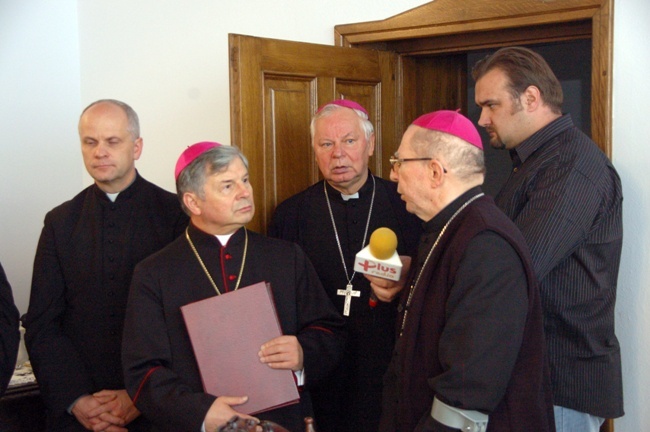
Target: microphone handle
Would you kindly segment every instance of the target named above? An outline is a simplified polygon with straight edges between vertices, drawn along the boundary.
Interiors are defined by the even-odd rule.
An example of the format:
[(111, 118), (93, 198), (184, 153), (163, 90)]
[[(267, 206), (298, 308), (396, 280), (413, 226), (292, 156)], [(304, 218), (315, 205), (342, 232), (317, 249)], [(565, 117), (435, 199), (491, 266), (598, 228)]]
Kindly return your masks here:
[(371, 291), (369, 299), (369, 305), (372, 309), (373, 308), (378, 304), (378, 299), (371, 287), (370, 289)]

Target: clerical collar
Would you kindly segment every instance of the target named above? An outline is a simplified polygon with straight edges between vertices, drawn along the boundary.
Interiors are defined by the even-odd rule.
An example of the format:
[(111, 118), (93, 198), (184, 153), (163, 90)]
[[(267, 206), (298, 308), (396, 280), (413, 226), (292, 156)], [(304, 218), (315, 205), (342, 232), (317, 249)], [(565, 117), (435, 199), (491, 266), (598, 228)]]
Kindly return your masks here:
[(344, 194), (339, 191), (333, 187), (327, 182), (325, 181), (329, 197), (333, 200), (340, 200), (348, 202), (351, 199), (358, 199), (362, 198), (368, 199), (371, 195), (376, 186), (372, 178), (372, 174), (370, 170), (368, 170), (368, 175), (366, 181), (356, 193), (349, 195)]
[(116, 202), (119, 196), (121, 196), (120, 201), (127, 199), (133, 196), (138, 189), (140, 184), (144, 181), (136, 170), (136, 175), (131, 183), (123, 190), (117, 193), (111, 194), (104, 191), (95, 183), (93, 184), (96, 196), (104, 198), (112, 202)]
[(231, 234), (221, 235), (216, 235), (214, 236), (218, 239), (222, 246), (226, 246), (229, 240), (232, 236), (235, 233), (229, 233)]
[(423, 224), (424, 230), (426, 233), (439, 232), (455, 212), (472, 197), (482, 192), (481, 186), (477, 186), (470, 189), (454, 200), (429, 221)]

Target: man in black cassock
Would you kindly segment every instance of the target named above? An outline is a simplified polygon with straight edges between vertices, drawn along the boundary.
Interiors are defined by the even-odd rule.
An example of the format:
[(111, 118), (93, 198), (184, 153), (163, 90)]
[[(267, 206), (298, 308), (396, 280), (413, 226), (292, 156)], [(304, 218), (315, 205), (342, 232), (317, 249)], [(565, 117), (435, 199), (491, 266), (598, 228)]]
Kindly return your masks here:
[(25, 341), (43, 401), (47, 408), (47, 426), (49, 431), (84, 431), (94, 427), (108, 429), (110, 425), (132, 431), (147, 430), (147, 426), (125, 391), (121, 362), (121, 339), (126, 302), (133, 269), (138, 262), (175, 239), (187, 225), (187, 219), (173, 194), (143, 179), (136, 170), (134, 161), (140, 158), (143, 146), (137, 113), (128, 105), (117, 100), (99, 100), (84, 109), (79, 121), (79, 133), (84, 164), (95, 183), (70, 200), (55, 208), (46, 215), (35, 258), (29, 307), (23, 324), (26, 329)]
[(20, 338), (19, 327), (19, 313), (14, 303), (11, 288), (1, 264), (0, 265), (0, 367), (0, 397), (3, 394), (10, 380), (16, 365), (16, 360)]
[[(396, 190), (394, 183), (372, 175), (368, 168), (369, 157), (374, 153), (375, 138), (372, 124), (368, 119), (368, 113), (361, 105), (351, 100), (334, 100), (318, 110), (311, 123), (312, 142), (317, 162), (324, 179), (280, 204), (274, 213), (268, 235), (299, 243), (311, 260), (327, 293), (339, 312), (344, 315), (349, 336), (344, 359), (329, 379), (312, 390), (317, 428), (324, 431), (372, 432), (377, 430), (381, 406), (382, 378), (390, 360), (394, 342), (394, 329), (397, 302), (378, 302), (372, 297), (369, 280), (353, 271), (355, 254), (368, 245), (370, 234), (379, 227), (389, 227), (398, 236), (398, 254), (411, 255), (421, 232), (421, 223), (416, 217), (408, 213)], [(373, 283), (383, 285), (382, 300), (395, 297), (402, 285), (372, 277)], [(350, 284), (359, 297), (345, 297), (338, 293)], [(405, 265), (402, 274), (406, 277), (410, 257), (404, 256)]]
[(521, 232), (481, 189), (485, 173), (483, 148), (479, 134), (469, 119), (454, 111), (438, 111), (420, 116), (406, 131), (392, 163), (391, 179), (398, 182), (398, 191), (406, 203), (407, 209), (425, 222), (425, 228), (400, 305), (397, 321), (398, 337), (393, 358), (385, 379), (381, 432), (459, 431), (494, 432), (555, 432), (549, 373), (546, 362), (541, 302), (530, 255)]
[[(154, 425), (155, 430), (181, 432), (214, 431), (233, 417), (251, 418), (237, 411), (237, 407), (246, 402), (245, 395), (212, 395), (204, 392), (200, 375), (180, 307), (216, 295), (222, 295), (262, 281), (270, 282), (283, 335), (264, 344), (258, 354), (261, 361), (272, 368), (293, 370), (298, 385), (317, 382), (327, 375), (341, 358), (344, 342), (343, 321), (327, 297), (307, 256), (293, 243), (265, 237), (244, 228), (254, 215), (253, 193), (249, 180), (247, 159), (234, 147), (205, 142), (188, 147), (179, 158), (176, 168), (178, 197), (192, 220), (185, 234), (159, 252), (146, 259), (136, 267), (127, 308), (123, 345), (123, 364), (127, 388), (135, 404)], [(299, 403), (257, 414), (260, 419), (273, 421), (295, 432), (304, 430), (304, 417), (312, 415), (309, 391), (302, 390)]]

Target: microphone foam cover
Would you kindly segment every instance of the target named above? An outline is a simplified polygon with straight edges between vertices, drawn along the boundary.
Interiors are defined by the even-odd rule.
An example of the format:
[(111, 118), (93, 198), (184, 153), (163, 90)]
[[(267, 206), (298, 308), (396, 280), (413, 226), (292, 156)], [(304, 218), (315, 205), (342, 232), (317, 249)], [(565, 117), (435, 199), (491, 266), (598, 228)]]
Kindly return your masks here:
[(395, 252), (398, 243), (396, 234), (389, 228), (385, 227), (382, 227), (375, 230), (372, 234), (369, 241), (369, 251), (376, 259), (384, 260), (390, 258)]

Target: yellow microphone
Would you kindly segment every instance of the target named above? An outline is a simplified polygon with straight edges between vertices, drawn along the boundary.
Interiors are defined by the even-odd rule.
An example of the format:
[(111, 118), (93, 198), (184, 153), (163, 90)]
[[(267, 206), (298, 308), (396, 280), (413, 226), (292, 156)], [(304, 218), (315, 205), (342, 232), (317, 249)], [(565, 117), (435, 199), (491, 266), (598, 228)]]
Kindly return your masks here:
[[(354, 269), (357, 272), (392, 280), (399, 281), (402, 268), (402, 263), (396, 250), (398, 242), (396, 234), (390, 228), (382, 227), (375, 230), (370, 237), (369, 244), (356, 254)], [(372, 291), (369, 301), (369, 306), (374, 307), (377, 303), (377, 298)]]

